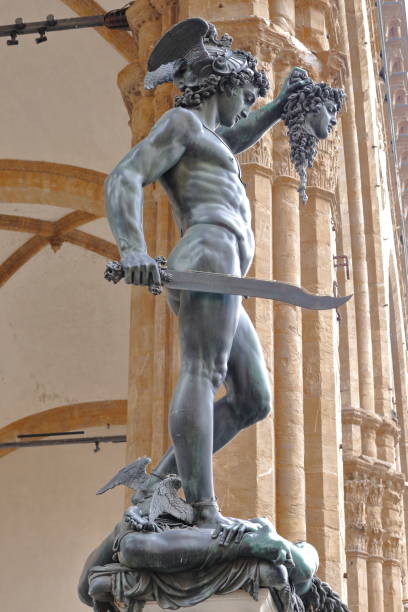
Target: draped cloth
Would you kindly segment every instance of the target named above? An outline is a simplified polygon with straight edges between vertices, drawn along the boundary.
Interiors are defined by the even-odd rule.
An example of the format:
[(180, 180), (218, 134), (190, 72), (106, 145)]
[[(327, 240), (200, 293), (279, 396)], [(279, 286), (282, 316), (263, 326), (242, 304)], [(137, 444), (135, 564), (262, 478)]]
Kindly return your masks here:
[(102, 566), (96, 566), (91, 569), (89, 575), (89, 582), (98, 577), (111, 577), (112, 594), (117, 608), (120, 612), (134, 612), (133, 604), (134, 600), (143, 601), (156, 601), (161, 608), (173, 610), (198, 604), (215, 594), (226, 594), (241, 589), (247, 592), (256, 600), (258, 596), (259, 586), (259, 561), (255, 559), (243, 558), (231, 562), (216, 564), (203, 570), (202, 568), (183, 572), (171, 573), (156, 572), (131, 569), (119, 563), (113, 563)]

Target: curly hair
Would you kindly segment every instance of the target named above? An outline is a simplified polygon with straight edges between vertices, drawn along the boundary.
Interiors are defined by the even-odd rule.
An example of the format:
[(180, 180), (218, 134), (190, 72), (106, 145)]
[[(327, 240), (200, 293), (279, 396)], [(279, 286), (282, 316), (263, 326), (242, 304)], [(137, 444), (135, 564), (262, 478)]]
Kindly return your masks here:
[(305, 612), (350, 612), (349, 608), (342, 602), (338, 594), (332, 590), (330, 586), (315, 576), (312, 580), (312, 586), (301, 598), (304, 606)]
[(229, 97), (239, 88), (250, 82), (258, 89), (258, 96), (264, 97), (269, 87), (269, 82), (263, 70), (259, 71), (256, 69), (257, 59), (250, 53), (246, 51), (236, 50), (233, 55), (246, 58), (248, 70), (244, 69), (240, 71), (232, 70), (225, 74), (220, 74), (218, 70), (219, 63), (224, 64), (219, 68), (224, 68), (225, 64), (225, 60), (221, 57), (216, 57), (212, 64), (213, 72), (209, 75), (201, 80), (197, 86), (191, 87), (186, 87), (181, 90), (183, 95), (175, 97), (175, 106), (180, 106), (185, 108), (198, 107), (202, 101), (208, 98), (218, 92), (225, 92)]
[[(310, 112), (318, 114), (324, 103), (330, 100), (336, 105), (337, 112), (341, 110), (346, 95), (342, 89), (334, 88), (325, 83), (314, 83), (309, 77), (305, 86), (289, 96), (281, 117), (288, 129), (288, 134), (291, 151), (291, 159), (300, 177), (300, 184), (298, 190), (304, 202), (307, 202), (306, 188), (307, 180), (306, 169), (311, 167), (316, 156), (318, 139), (315, 135), (309, 134), (304, 127), (306, 114)], [(291, 83), (302, 78), (293, 71), (291, 78)]]

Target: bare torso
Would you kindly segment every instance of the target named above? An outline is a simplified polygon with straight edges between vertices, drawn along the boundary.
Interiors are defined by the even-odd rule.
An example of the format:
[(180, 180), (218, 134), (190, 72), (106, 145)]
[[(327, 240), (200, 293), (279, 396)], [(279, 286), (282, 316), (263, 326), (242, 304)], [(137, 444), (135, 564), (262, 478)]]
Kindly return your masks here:
[[(220, 250), (220, 236), (225, 234), (225, 246), (234, 244), (239, 260), (239, 270), (229, 268), (224, 272), (245, 274), (252, 260), (254, 252), (254, 239), (251, 227), (251, 215), (250, 204), (245, 191), (245, 187), (241, 180), (239, 164), (226, 143), (214, 132), (201, 125), (197, 136), (190, 142), (184, 154), (175, 166), (162, 176), (160, 180), (170, 199), (175, 220), (182, 234), (181, 243), (186, 239), (189, 241), (196, 236), (202, 241), (208, 239), (208, 247), (212, 249), (212, 235), (216, 240), (216, 250)], [(190, 261), (194, 254), (189, 243), (189, 255)], [(184, 249), (180, 243), (177, 253)], [(205, 269), (205, 265), (201, 264), (200, 269)]]

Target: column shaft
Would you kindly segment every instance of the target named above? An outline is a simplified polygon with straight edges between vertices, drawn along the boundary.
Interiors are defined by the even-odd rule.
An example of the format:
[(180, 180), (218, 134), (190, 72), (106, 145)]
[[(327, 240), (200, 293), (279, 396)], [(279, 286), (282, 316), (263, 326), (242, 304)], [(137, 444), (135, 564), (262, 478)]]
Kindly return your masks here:
[[(360, 184), (363, 198), (367, 264), (368, 265), (373, 353), (375, 404), (376, 411), (379, 415), (388, 417), (390, 412), (390, 384), (388, 334), (385, 308), (389, 298), (385, 294), (381, 221), (383, 202), (383, 193), (380, 188), (383, 182), (380, 170), (379, 149), (383, 147), (381, 129), (381, 117), (376, 103), (377, 99), (377, 84), (374, 72), (376, 59), (373, 55), (373, 51), (375, 34), (369, 29), (370, 17), (366, 0), (346, 0), (345, 4), (347, 13), (351, 68), (356, 104), (354, 108), (358, 139), (361, 175), (366, 179)], [(390, 461), (381, 439), (378, 449), (380, 458)]]
[[(335, 322), (335, 314), (331, 311), (312, 311), (302, 310), (303, 326), (303, 359), (305, 451), (307, 539), (318, 549), (321, 562), (318, 574), (338, 591), (342, 588), (342, 571), (339, 562), (341, 546), (339, 516), (338, 449), (340, 437), (336, 416), (337, 408), (334, 366), (333, 326)], [(302, 286), (313, 293), (326, 294), (331, 293), (333, 282), (330, 213), (330, 194), (311, 186), (308, 190), (309, 199), (307, 205), (301, 208), (301, 248)]]
[(368, 612), (384, 612), (388, 608), (384, 608), (383, 599), (384, 601), (383, 584), (383, 559), (378, 557), (370, 557), (367, 562), (368, 601)]
[(368, 605), (367, 571), (367, 561), (365, 556), (361, 554), (348, 552), (347, 559), (348, 606), (352, 612), (366, 612), (369, 610)]
[(269, 6), (270, 18), (272, 22), (291, 34), (294, 34), (295, 30), (295, 0), (269, 0)]
[(388, 612), (401, 612), (402, 608), (401, 570), (399, 563), (391, 560), (385, 560), (383, 569), (384, 591), (384, 609)]
[[(274, 315), (275, 331), (275, 422), (276, 444), (277, 516), (278, 531), (288, 539), (303, 539), (306, 535), (305, 512), (304, 449), (302, 346), (302, 328), (300, 311), (296, 307), (280, 303), (275, 303)], [(273, 188), (273, 235), (274, 257), (274, 278), (299, 285), (300, 279), (299, 197), (296, 183), (293, 179), (282, 177), (275, 180)]]
[[(144, 454), (152, 457), (153, 463), (157, 462), (170, 444), (168, 433), (168, 410), (177, 369), (177, 340), (175, 319), (167, 307), (165, 295), (153, 296), (145, 288), (131, 287), (131, 314), (129, 338), (130, 342), (127, 450), (127, 458), (129, 462)], [(172, 85), (161, 86), (160, 90), (152, 93), (143, 90), (143, 80), (150, 47), (162, 34), (162, 22), (152, 3), (142, 0), (143, 5), (133, 6), (127, 11), (127, 17), (137, 43), (138, 55), (137, 61), (127, 66), (118, 76), (118, 82), (129, 114), (133, 145), (145, 137), (153, 124), (172, 104)], [(156, 185), (144, 189), (144, 233), (150, 256), (168, 255), (176, 239), (175, 229), (168, 203), (160, 186)]]
[[(244, 431), (230, 444), (218, 453), (215, 459), (216, 491), (222, 508), (228, 508), (228, 513), (234, 516), (246, 517), (263, 515), (275, 522), (275, 464), (273, 412), (268, 418)], [(248, 196), (251, 202), (252, 222), (256, 243), (256, 250), (254, 262), (248, 275), (265, 279), (272, 279), (272, 244), (271, 240), (272, 222), (272, 200), (270, 173), (268, 169), (251, 162), (242, 164), (242, 174)], [(271, 300), (249, 299), (244, 305), (256, 329), (259, 336), (270, 377), (271, 389), (273, 394), (273, 306)], [(249, 150), (245, 155), (245, 159), (251, 158), (253, 154)], [(239, 478), (231, 478), (231, 474), (239, 474)]]
[[(342, 129), (347, 188), (347, 197), (349, 209), (353, 283), (358, 352), (358, 361), (360, 404), (361, 409), (371, 413), (375, 411), (370, 310), (366, 246), (365, 239), (364, 216), (361, 186), (361, 179), (356, 126), (354, 113), (355, 105), (353, 85), (349, 75), (346, 80), (347, 105), (342, 114)], [(350, 51), (347, 33), (347, 24), (344, 7), (344, 2), (340, 2), (341, 37), (343, 50), (349, 57)], [(376, 455), (375, 439), (364, 437), (363, 442), (363, 453), (372, 456)]]

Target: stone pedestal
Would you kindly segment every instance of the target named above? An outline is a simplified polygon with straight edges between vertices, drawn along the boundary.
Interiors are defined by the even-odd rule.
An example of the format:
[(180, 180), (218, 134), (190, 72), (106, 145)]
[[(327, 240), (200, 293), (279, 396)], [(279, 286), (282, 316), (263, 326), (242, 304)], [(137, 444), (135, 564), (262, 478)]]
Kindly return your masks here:
[[(239, 591), (226, 595), (214, 596), (200, 604), (189, 608), (183, 608), (183, 610), (194, 610), (194, 612), (277, 612), (277, 609), (272, 599), (268, 589), (261, 589), (259, 593), (259, 598), (257, 602), (249, 595), (245, 592)], [(146, 612), (161, 612), (161, 608), (154, 602), (150, 602), (145, 605)]]

